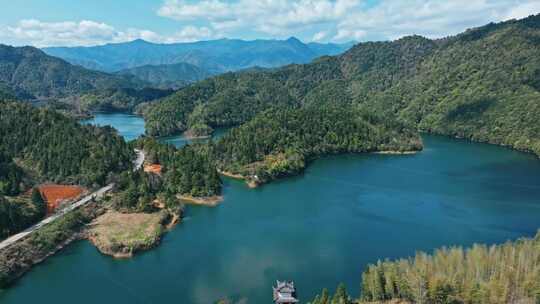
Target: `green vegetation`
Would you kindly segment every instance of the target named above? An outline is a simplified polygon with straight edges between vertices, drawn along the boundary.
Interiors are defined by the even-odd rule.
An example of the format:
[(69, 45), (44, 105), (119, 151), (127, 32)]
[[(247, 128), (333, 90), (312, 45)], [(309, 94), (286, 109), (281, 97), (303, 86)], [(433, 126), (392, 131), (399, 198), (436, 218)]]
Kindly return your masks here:
[(273, 70), (225, 74), (205, 80), (183, 89), (146, 109), (147, 131), (149, 135), (167, 135), (205, 124), (212, 128), (242, 124), (253, 118), (256, 114), (275, 106), (288, 105), (299, 107), (328, 104), (340, 105), (353, 104), (380, 117), (390, 116), (414, 126), (421, 130), (509, 146), (540, 155), (540, 125), (536, 121), (540, 114), (540, 86), (538, 79), (540, 64), (538, 54), (540, 47), (540, 14), (521, 20), (513, 20), (469, 30), (457, 36), (438, 40), (431, 40), (417, 36), (407, 37), (391, 42), (371, 42), (358, 44), (343, 55), (332, 57), (322, 57), (309, 64), (289, 66)]
[(343, 153), (353, 153), (383, 151), (393, 151), (400, 152), (422, 150), (422, 144), (415, 131), (389, 117), (383, 119), (349, 106), (336, 107), (332, 106), (297, 108), (281, 108), (271, 109), (260, 113), (247, 123), (238, 128), (233, 129), (226, 135), (211, 146), (213, 155), (217, 161), (220, 170), (253, 178), (255, 182), (264, 182), (284, 176), (296, 174), (304, 169), (307, 162), (323, 155)]
[(11, 235), (23, 230), (34, 223), (40, 220), (44, 215), (42, 206), (38, 207), (28, 199), (24, 198), (7, 198), (0, 195), (0, 239), (3, 239)]
[(98, 89), (130, 87), (135, 87), (140, 86), (140, 82), (135, 82), (130, 78), (93, 71), (87, 70), (79, 66), (75, 66), (68, 63), (61, 59), (49, 56), (39, 49), (31, 47), (12, 47), (4, 45), (0, 45), (0, 90), (6, 88), (19, 98), (27, 100), (56, 98), (76, 95)]
[(184, 62), (174, 64), (156, 65), (146, 65), (138, 67), (122, 70), (116, 73), (122, 75), (131, 75), (145, 82), (150, 83), (160, 88), (168, 89), (169, 88), (176, 89), (181, 88), (189, 84), (206, 78), (210, 76), (209, 72), (195, 65)]
[(80, 109), (95, 111), (118, 111), (131, 112), (135, 109), (137, 105), (165, 97), (173, 93), (173, 90), (165, 90), (150, 88), (137, 89), (131, 88), (113, 88), (89, 92), (80, 96), (75, 96), (64, 99), (63, 102), (65, 103), (77, 105)]
[(7, 157), (4, 153), (0, 152), (0, 196), (5, 195), (13, 196), (18, 194), (26, 188), (23, 182), (24, 171), (14, 163), (11, 158)]
[(83, 225), (89, 223), (93, 218), (94, 216), (83, 210), (77, 210), (67, 214), (59, 219), (33, 233), (30, 237), (30, 243), (41, 251), (48, 253), (52, 251), (61, 243), (73, 236)]
[[(26, 104), (0, 101), (0, 153), (6, 158), (16, 159), (18, 164), (32, 172), (37, 180), (44, 181), (67, 183), (77, 183), (91, 187), (105, 184), (111, 172), (119, 172), (130, 168), (133, 151), (112, 128), (101, 128), (90, 126), (82, 126), (76, 121), (48, 109), (38, 109)], [(19, 181), (9, 176), (17, 175), (17, 169), (11, 165), (11, 170), (7, 180)]]
[[(477, 304), (540, 303), (540, 230), (535, 237), (531, 239), (526, 238), (500, 245), (487, 246), (483, 245), (475, 245), (467, 250), (460, 247), (444, 248), (437, 250), (431, 255), (420, 252), (415, 257), (393, 261), (381, 261), (369, 266), (362, 276), (361, 293), (360, 303), (369, 302), (384, 302), (392, 300), (401, 300), (413, 303), (464, 303)], [(321, 301), (327, 293), (323, 292), (323, 296), (317, 296), (313, 303), (335, 303)]]
[(31, 202), (36, 210), (38, 214), (39, 217), (44, 217), (46, 214), (47, 210), (47, 206), (38, 188), (34, 188), (32, 189), (31, 198)]
[(144, 149), (147, 154), (149, 162), (160, 164), (164, 167), (162, 173), (165, 192), (169, 195), (174, 195), (178, 194), (189, 195), (196, 197), (204, 197), (218, 195), (221, 193), (221, 182), (208, 146), (203, 144), (190, 145), (177, 149), (170, 145), (161, 144), (157, 140), (150, 138), (142, 138), (135, 143), (138, 147)]
[(334, 295), (330, 295), (327, 289), (323, 289), (320, 295), (316, 295), (314, 299), (310, 304), (352, 304), (353, 302), (351, 298), (347, 293), (345, 285), (343, 283), (338, 286)]
[(46, 205), (37, 189), (33, 189), (29, 198), (21, 197), (13, 198), (23, 193), (36, 183), (49, 182), (69, 184), (80, 184), (92, 188), (103, 185), (114, 179), (114, 175), (132, 167), (133, 151), (112, 128), (102, 128), (80, 125), (77, 121), (45, 108), (36, 108), (24, 103), (0, 101), (0, 239), (22, 230), (41, 219), (45, 215)]

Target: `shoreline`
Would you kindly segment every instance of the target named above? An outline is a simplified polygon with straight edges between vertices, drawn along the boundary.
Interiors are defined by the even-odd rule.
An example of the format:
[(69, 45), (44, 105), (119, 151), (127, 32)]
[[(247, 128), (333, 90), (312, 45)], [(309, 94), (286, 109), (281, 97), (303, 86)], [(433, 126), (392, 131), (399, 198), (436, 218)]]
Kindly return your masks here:
[(223, 200), (223, 196), (198, 197), (194, 197), (189, 195), (177, 195), (177, 198), (184, 202), (184, 203), (194, 205), (199, 205), (203, 206), (214, 207), (220, 204)]
[(239, 180), (243, 180), (250, 189), (253, 189), (258, 187), (262, 185), (262, 183), (256, 181), (240, 174), (235, 174), (230, 172), (218, 170), (218, 173), (221, 175), (231, 178)]
[(201, 135), (199, 136), (191, 134), (190, 130), (183, 132), (181, 136), (185, 139), (188, 140), (206, 139), (208, 139), (212, 137), (212, 135)]
[(102, 254), (110, 256), (116, 259), (124, 259), (131, 258), (137, 253), (150, 250), (157, 247), (160, 243), (163, 236), (181, 222), (181, 213), (162, 210), (163, 211), (152, 213), (122, 213), (114, 211), (109, 211), (94, 220), (85, 231), (86, 239)]
[(371, 152), (371, 154), (390, 155), (412, 155), (417, 154), (422, 151), (400, 151), (388, 150), (386, 151), (379, 151)]

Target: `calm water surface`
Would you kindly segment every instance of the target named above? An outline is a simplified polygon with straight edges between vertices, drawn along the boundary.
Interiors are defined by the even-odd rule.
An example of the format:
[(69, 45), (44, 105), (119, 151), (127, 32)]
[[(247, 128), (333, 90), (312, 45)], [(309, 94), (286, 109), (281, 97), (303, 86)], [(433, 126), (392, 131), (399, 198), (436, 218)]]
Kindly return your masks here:
[[(249, 303), (271, 303), (271, 285), (275, 279), (293, 279), (298, 286), (300, 298), (304, 303), (323, 287), (333, 287), (344, 281), (353, 295), (358, 295), (360, 275), (366, 264), (382, 259), (409, 256), (417, 250), (430, 250), (445, 245), (470, 245), (475, 242), (498, 243), (523, 236), (532, 236), (540, 226), (540, 162), (533, 156), (499, 147), (424, 135), (425, 150), (417, 155), (401, 156), (379, 155), (350, 155), (325, 158), (312, 164), (302, 176), (286, 179), (251, 191), (240, 182), (225, 180), (225, 201), (217, 208), (189, 207), (186, 220), (165, 236), (159, 247), (129, 260), (116, 260), (102, 255), (86, 241), (80, 241), (33, 269), (12, 288), (0, 295), (0, 302), (17, 304), (42, 302), (67, 303), (212, 303), (221, 298), (245, 300)], [(95, 121), (113, 124), (128, 138), (143, 131), (138, 118), (114, 115), (97, 116)]]
[[(135, 139), (144, 134), (144, 119), (140, 116), (122, 113), (97, 113), (93, 118), (83, 121), (83, 123), (101, 126), (111, 126), (118, 130), (119, 134), (123, 135), (128, 141)], [(187, 139), (180, 135), (170, 136), (161, 138), (161, 141), (175, 145), (176, 147), (180, 147), (195, 141), (203, 141), (207, 139)], [(212, 137), (218, 138), (224, 135), (229, 128), (216, 129)]]

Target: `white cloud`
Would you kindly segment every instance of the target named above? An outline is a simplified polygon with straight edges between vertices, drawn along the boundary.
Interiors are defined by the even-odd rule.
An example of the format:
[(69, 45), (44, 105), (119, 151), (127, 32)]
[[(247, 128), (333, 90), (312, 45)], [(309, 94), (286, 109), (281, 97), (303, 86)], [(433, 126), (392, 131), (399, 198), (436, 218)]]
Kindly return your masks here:
[(328, 32), (326, 31), (320, 31), (322, 32), (317, 32), (317, 33), (313, 35), (312, 40), (314, 42), (319, 42), (326, 38), (328, 36)]
[(262, 34), (282, 37), (290, 35), (296, 35), (300, 32), (308, 32), (313, 41), (332, 40), (336, 41), (396, 39), (405, 35), (418, 34), (430, 37), (440, 37), (458, 33), (468, 28), (482, 25), (491, 22), (523, 17), (540, 12), (540, 0), (422, 0), (381, 0), (371, 7), (363, 0), (261, 0), (257, 1), (247, 0), (204, 0), (197, 2), (182, 0), (166, 0), (158, 11), (158, 15), (184, 22), (204, 22), (214, 30), (230, 35), (237, 35), (246, 29)]
[(53, 46), (87, 46), (115, 42), (124, 42), (139, 39), (143, 39), (148, 41), (162, 43), (185, 42), (215, 38), (214, 31), (207, 27), (201, 27), (187, 26), (170, 35), (161, 35), (152, 31), (140, 29), (132, 28), (125, 30), (118, 30), (111, 26), (104, 23), (86, 20), (76, 22), (72, 21), (58, 22), (44, 22), (33, 19), (22, 20), (15, 26), (9, 26), (0, 31), (0, 39), (7, 40), (17, 45), (24, 44), (28, 44), (40, 47)]
[(233, 2), (222, 0), (205, 0), (195, 3), (182, 0), (167, 0), (158, 11), (158, 15), (181, 21), (188, 21), (203, 20), (209, 23), (214, 29), (229, 32), (246, 27), (262, 33), (282, 36), (294, 34), (296, 31), (305, 29), (316, 24), (334, 23), (345, 17), (349, 10), (361, 6), (361, 1), (353, 0), (297, 0), (293, 1), (279, 0), (262, 0), (258, 1), (248, 0), (240, 0)]
[(522, 3), (512, 8), (508, 15), (504, 18), (507, 19), (518, 19), (522, 18), (527, 17), (532, 14), (540, 12), (540, 1), (536, 1), (534, 2)]

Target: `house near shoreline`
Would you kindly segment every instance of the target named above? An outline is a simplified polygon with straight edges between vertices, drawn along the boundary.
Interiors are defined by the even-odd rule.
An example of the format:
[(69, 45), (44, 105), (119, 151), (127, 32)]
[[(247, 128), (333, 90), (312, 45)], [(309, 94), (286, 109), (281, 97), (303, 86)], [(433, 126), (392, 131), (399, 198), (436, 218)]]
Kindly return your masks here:
[(282, 282), (278, 280), (276, 283), (276, 287), (273, 287), (273, 299), (274, 303), (279, 304), (289, 304), (298, 303), (296, 296), (296, 290), (294, 286), (294, 282), (290, 281), (284, 281)]

